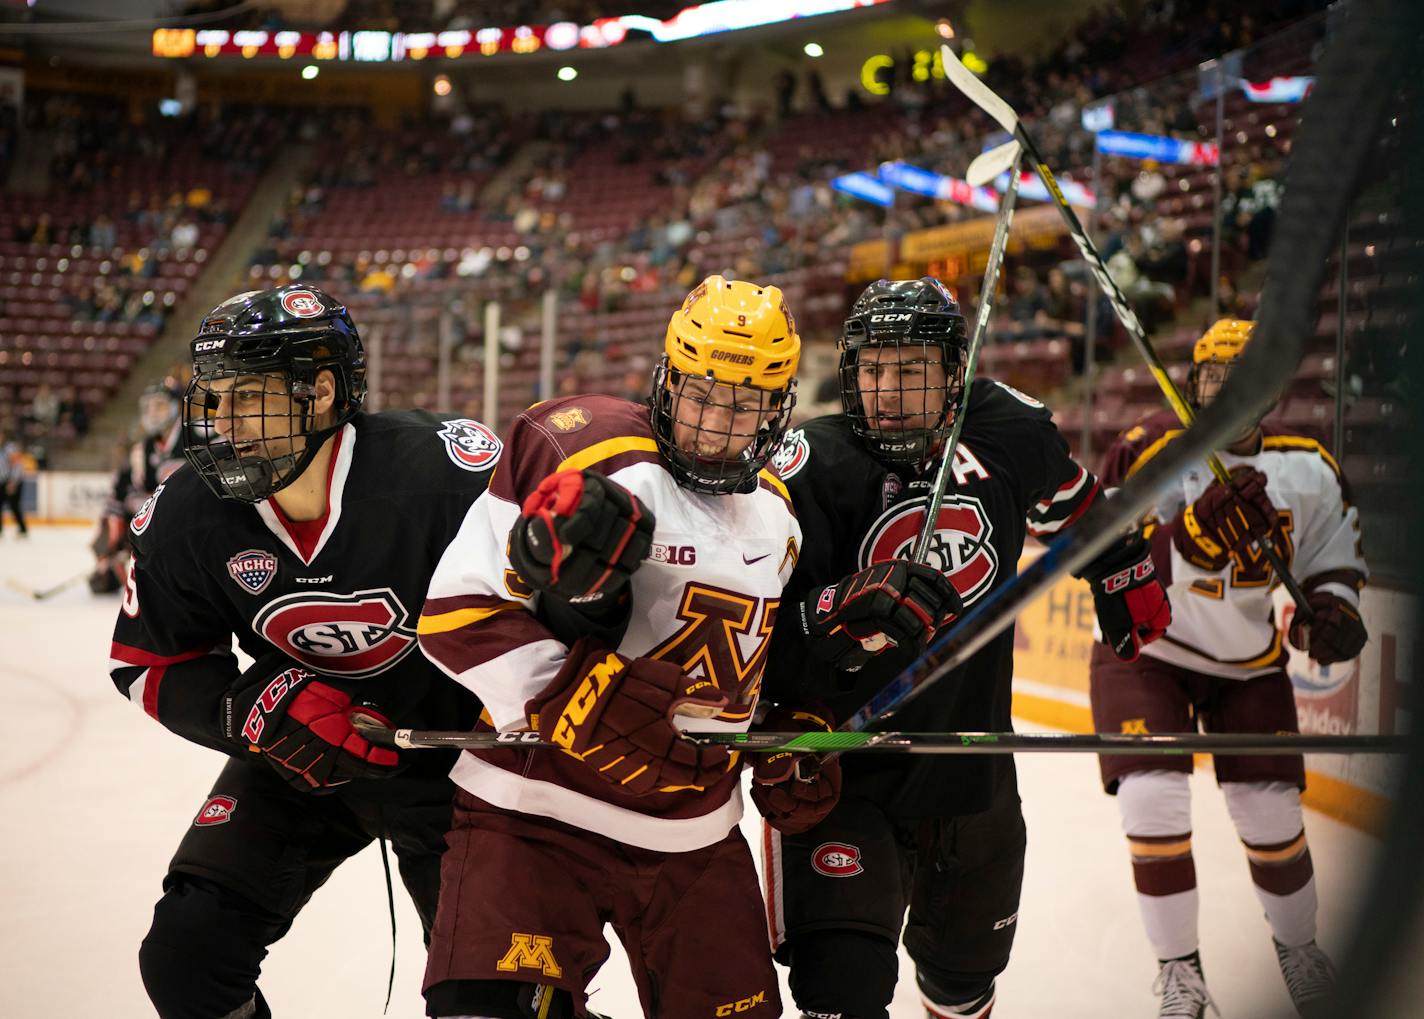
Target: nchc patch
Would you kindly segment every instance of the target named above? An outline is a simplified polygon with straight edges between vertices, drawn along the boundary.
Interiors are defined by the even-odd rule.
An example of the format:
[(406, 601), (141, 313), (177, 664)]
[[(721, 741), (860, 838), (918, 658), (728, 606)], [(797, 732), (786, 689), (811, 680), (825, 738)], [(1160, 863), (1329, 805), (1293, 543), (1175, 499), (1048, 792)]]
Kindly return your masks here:
[(464, 470), (480, 472), (493, 468), (498, 461), (502, 451), (502, 444), (493, 431), (483, 424), (472, 419), (453, 419), (445, 422), (437, 434), (444, 444), (451, 461)]
[(278, 571), (278, 561), (274, 554), (261, 549), (250, 549), (237, 553), (226, 562), (229, 574), (248, 594), (257, 595), (267, 589)]

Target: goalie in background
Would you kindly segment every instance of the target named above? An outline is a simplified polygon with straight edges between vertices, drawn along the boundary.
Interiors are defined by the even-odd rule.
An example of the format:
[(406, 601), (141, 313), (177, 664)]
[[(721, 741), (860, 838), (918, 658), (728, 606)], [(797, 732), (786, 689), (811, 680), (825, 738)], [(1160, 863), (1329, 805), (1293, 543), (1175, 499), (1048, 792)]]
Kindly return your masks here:
[[(939, 613), (959, 613), (1013, 578), (1027, 535), (1051, 540), (1073, 525), (1103, 493), (1095, 476), (1072, 459), (1047, 407), (1023, 393), (981, 376), (964, 392), (968, 353), (965, 318), (942, 282), (927, 278), (872, 283), (854, 303), (841, 337), (840, 388), (844, 412), (818, 418), (790, 432), (776, 463), (805, 531), (805, 547), (786, 591), (768, 666), (769, 696), (826, 698), (836, 717), (849, 717), (917, 658), (925, 640), (901, 620), (864, 641), (866, 626), (849, 615), (848, 576), (874, 567), (905, 571), (907, 588), (949, 589)], [(987, 1018), (1015, 935), (1026, 839), (1012, 755), (911, 757), (863, 754), (844, 757), (841, 801), (825, 820), (804, 832), (766, 831), (769, 924), (778, 960), (790, 966), (790, 988), (803, 1015), (884, 1019), (895, 990), (901, 929), (928, 1016)], [(895, 716), (904, 731), (1009, 731), (1014, 632), (1010, 628)], [(1116, 543), (1086, 568), (1100, 625), (1117, 654), (1130, 660), (1165, 628), (1171, 613), (1145, 544), (1135, 532)], [(952, 425), (960, 413), (965, 421), (924, 567), (898, 562), (911, 556)], [(931, 632), (944, 621), (926, 613)]]
[[(1230, 732), (1299, 732), (1292, 685), (1284, 667), (1287, 657), (1272, 606), (1275, 578), (1258, 545), (1269, 540), (1303, 584), (1315, 620), (1308, 626), (1292, 620), (1287, 639), (1323, 666), (1356, 658), (1367, 641), (1358, 595), (1367, 577), (1357, 515), (1338, 464), (1318, 441), (1253, 424), (1218, 453), (1231, 474), (1230, 485), (1216, 481), (1204, 464), (1186, 473), (1149, 516), (1148, 532), (1158, 573), (1169, 586), (1174, 616), (1166, 634), (1135, 662), (1122, 663), (1095, 646), (1091, 663), (1091, 704), (1096, 731), (1117, 733)], [(1188, 756), (1104, 756), (1099, 759), (1105, 790), (1117, 798), (1133, 861), (1133, 873), (1146, 932), (1160, 962), (1157, 984), (1163, 1019), (1197, 1019), (1211, 1005), (1198, 949), (1198, 893), (1192, 854)], [(1216, 777), (1243, 845), (1289, 993), (1302, 1016), (1327, 994), (1334, 979), (1330, 963), (1316, 944), (1316, 894), (1300, 801), (1306, 775), (1302, 756), (1221, 756), (1215, 760)], [(1187, 396), (1198, 409), (1212, 402), (1250, 338), (1254, 323), (1224, 318), (1195, 344)], [(1133, 425), (1105, 454), (1101, 474), (1105, 485), (1121, 485), (1183, 430), (1174, 414), (1164, 409)]]

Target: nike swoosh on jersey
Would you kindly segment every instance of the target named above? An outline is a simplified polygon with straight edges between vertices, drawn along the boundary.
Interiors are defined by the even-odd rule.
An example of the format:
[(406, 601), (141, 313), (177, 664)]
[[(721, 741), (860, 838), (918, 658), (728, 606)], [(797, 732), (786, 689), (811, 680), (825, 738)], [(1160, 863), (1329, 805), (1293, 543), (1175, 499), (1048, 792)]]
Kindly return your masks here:
[(745, 565), (752, 565), (768, 557), (770, 553), (752, 558), (748, 558), (743, 553), (743, 560)]

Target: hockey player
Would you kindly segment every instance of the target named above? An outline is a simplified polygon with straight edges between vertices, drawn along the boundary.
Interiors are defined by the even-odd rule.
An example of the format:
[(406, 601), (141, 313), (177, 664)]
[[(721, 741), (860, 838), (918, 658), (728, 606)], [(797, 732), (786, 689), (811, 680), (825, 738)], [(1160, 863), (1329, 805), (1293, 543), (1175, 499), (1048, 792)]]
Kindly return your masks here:
[[(1366, 578), (1357, 514), (1337, 464), (1318, 442), (1253, 424), (1218, 455), (1231, 471), (1231, 484), (1216, 482), (1203, 466), (1188, 473), (1149, 518), (1154, 561), (1170, 591), (1175, 614), (1165, 637), (1130, 664), (1093, 649), (1090, 697), (1095, 725), (1100, 732), (1298, 732), (1296, 708), (1272, 604), (1273, 576), (1258, 546), (1269, 539), (1305, 588), (1315, 619), (1309, 626), (1292, 622), (1288, 639), (1322, 665), (1357, 657), (1368, 637), (1359, 613), (1359, 592)], [(1162, 1017), (1201, 1017), (1210, 1003), (1198, 951), (1197, 886), (1191, 848), (1190, 757), (1100, 757), (1104, 788), (1116, 797), (1133, 860), (1133, 874), (1146, 933), (1161, 963), (1157, 983)], [(1221, 756), (1215, 760), (1216, 776), (1242, 844), (1291, 998), (1303, 1015), (1329, 990), (1333, 978), (1329, 961), (1315, 943), (1316, 893), (1299, 798), (1306, 781), (1300, 756)], [(1187, 395), (1199, 408), (1212, 401), (1249, 338), (1254, 323), (1228, 319), (1217, 322), (1195, 345)], [(1166, 410), (1148, 417), (1126, 431), (1104, 456), (1103, 483), (1118, 485), (1168, 445), (1182, 428)]]
[[(800, 552), (801, 534), (781, 483), (763, 469), (782, 439), (792, 407), (800, 341), (778, 289), (712, 276), (691, 292), (669, 323), (648, 406), (595, 395), (539, 403), (514, 421), (504, 465), (440, 562), (419, 626), (422, 650), (485, 703), (488, 722), (501, 732), (535, 731), (563, 748), (465, 753), (455, 766), (456, 810), (426, 979), (429, 1015), (495, 1017), (584, 1015), (587, 982), (608, 955), (602, 925), (612, 923), (627, 950), (646, 1016), (781, 1015), (753, 862), (740, 830), (739, 755), (682, 740), (678, 731), (744, 732), (752, 721), (782, 588)], [(757, 764), (754, 798), (782, 824), (810, 826), (833, 804), (840, 776), (834, 762), (802, 782), (786, 757)], [(944, 607), (934, 588), (903, 577), (859, 577), (849, 612), (879, 625), (875, 610), (941, 622)], [(824, 723), (801, 715), (803, 728)]]
[[(1101, 496), (1098, 480), (1074, 461), (1041, 402), (984, 377), (963, 394), (967, 352), (965, 321), (954, 298), (938, 280), (878, 281), (861, 293), (844, 325), (840, 373), (844, 412), (815, 419), (788, 436), (777, 464), (805, 531), (805, 546), (785, 596), (768, 667), (769, 683), (797, 683), (796, 696), (825, 695), (838, 718), (862, 705), (916, 658), (914, 647), (893, 647), (874, 658), (835, 654), (835, 645), (814, 640), (822, 627), (820, 607), (842, 574), (909, 553), (922, 526), (929, 490), (956, 412), (967, 415), (928, 558), (969, 606), (1014, 576), (1026, 535), (1055, 538)], [(823, 822), (799, 835), (767, 830), (765, 849), (770, 929), (778, 960), (790, 966), (790, 987), (803, 1016), (885, 1019), (897, 979), (897, 948), (907, 905), (910, 915), (904, 934), (928, 1016), (987, 1017), (1015, 934), (1026, 835), (1010, 756), (889, 758), (864, 755), (845, 759), (841, 801)], [(897, 727), (910, 731), (1009, 731), (1014, 635), (1008, 630), (897, 715)], [(1171, 614), (1142, 540), (1135, 535), (1117, 544), (1087, 569), (1102, 627), (1117, 653), (1128, 659), (1161, 633)]]
[(159, 485), (183, 464), (183, 432), (179, 397), (161, 385), (152, 385), (144, 389), (138, 402), (141, 438), (131, 446), (127, 460), (116, 470), (112, 487), (92, 545), (96, 558), (95, 569), (87, 582), (95, 594), (118, 592), (125, 584), (130, 556), (128, 525), (133, 516)]
[[(288, 286), (235, 296), (207, 315), (191, 345), (195, 371), (183, 409), (192, 434), (187, 463), (156, 489), (129, 526), (135, 552), (112, 644), (112, 679), (135, 704), (177, 734), (230, 756), (179, 845), (138, 957), (145, 986), (162, 1019), (270, 1016), (257, 982), (262, 959), (333, 870), (376, 838), (388, 839), (427, 933), (433, 920), (453, 787), (446, 776), (453, 758), (444, 752), (404, 755), (371, 746), (354, 731), (349, 715), (356, 705), (383, 722), (444, 728), (474, 724), (478, 702), (435, 670), (417, 651), (415, 623), (435, 561), (486, 482), (502, 451), (497, 437), (480, 422), (419, 412), (362, 413), (366, 368), (358, 331), (344, 307), (313, 287)], [(231, 649), (233, 640), (253, 664), (243, 669)]]

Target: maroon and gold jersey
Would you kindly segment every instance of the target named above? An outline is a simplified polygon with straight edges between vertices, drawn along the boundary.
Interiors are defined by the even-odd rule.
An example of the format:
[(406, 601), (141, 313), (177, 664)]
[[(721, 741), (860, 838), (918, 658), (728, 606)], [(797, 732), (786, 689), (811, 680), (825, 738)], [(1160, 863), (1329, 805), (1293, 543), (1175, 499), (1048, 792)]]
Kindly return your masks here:
[[(650, 657), (677, 662), (689, 675), (705, 677), (730, 699), (728, 707), (715, 719), (682, 719), (687, 731), (746, 731), (757, 701), (765, 659), (784, 584), (795, 565), (801, 534), (782, 484), (766, 472), (753, 492), (730, 495), (697, 495), (678, 486), (657, 452), (646, 407), (610, 397), (586, 396), (544, 402), (518, 416), (509, 431), (506, 453), (487, 493), (476, 502), (436, 569), (418, 628), (421, 648), (432, 661), (483, 700), (488, 722), (502, 732), (529, 728), (524, 704), (547, 686), (562, 666), (575, 633), (554, 634), (539, 601), (510, 567), (507, 538), (524, 500), (546, 476), (558, 470), (587, 469), (602, 473), (636, 494), (656, 520), (651, 553), (631, 579), (631, 616), (615, 651), (629, 657)], [(496, 807), (550, 818), (649, 849), (676, 853), (708, 846), (723, 838), (742, 814), (735, 766), (714, 787), (662, 790), (635, 798), (603, 781), (584, 763), (561, 751), (538, 749), (462, 753), (451, 775), (465, 790)]]
[[(1233, 554), (1226, 566), (1216, 572), (1203, 570), (1179, 555), (1170, 537), (1183, 508), (1198, 499), (1214, 479), (1205, 463), (1198, 463), (1185, 472), (1151, 512), (1153, 553), (1160, 577), (1168, 586), (1174, 617), (1164, 637), (1144, 648), (1142, 653), (1200, 673), (1238, 679), (1270, 673), (1283, 665), (1286, 655), (1275, 619), (1271, 592), (1278, 582), (1265, 559), (1254, 547)], [(1267, 476), (1267, 493), (1279, 516), (1274, 543), (1294, 575), (1308, 587), (1321, 586), (1358, 608), (1358, 592), (1367, 576), (1356, 509), (1350, 504), (1348, 487), (1336, 462), (1317, 440), (1265, 428), (1259, 451), (1245, 457), (1221, 450), (1218, 455), (1228, 470), (1244, 464)], [(1102, 472), (1104, 485), (1119, 486), (1179, 435), (1183, 428), (1170, 411), (1149, 415), (1122, 435), (1104, 456)]]

